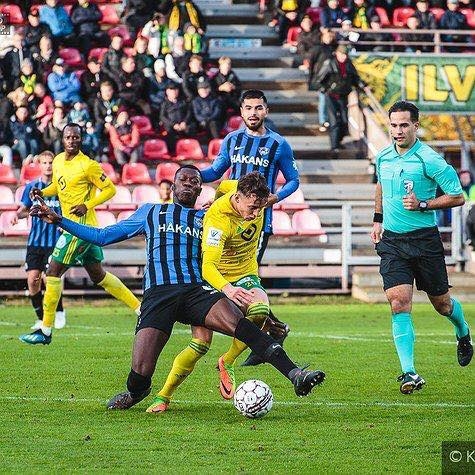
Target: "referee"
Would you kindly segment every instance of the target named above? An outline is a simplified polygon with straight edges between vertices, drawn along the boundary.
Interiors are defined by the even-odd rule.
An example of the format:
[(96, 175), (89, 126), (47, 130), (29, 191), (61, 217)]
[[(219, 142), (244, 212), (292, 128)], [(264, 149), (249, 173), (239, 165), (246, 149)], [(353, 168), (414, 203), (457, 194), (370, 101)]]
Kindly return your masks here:
[[(450, 296), (442, 242), (436, 224), (435, 210), (446, 209), (463, 205), (464, 201), (461, 185), (454, 169), (430, 147), (416, 138), (419, 122), (419, 110), (414, 104), (404, 101), (397, 101), (389, 110), (390, 131), (394, 143), (381, 151), (376, 158), (377, 175), (378, 179), (375, 195), (375, 209), (371, 238), (381, 259), (380, 270), (386, 295), (391, 307), (393, 337), (403, 374), (397, 379), (401, 382), (400, 390), (404, 394), (410, 394), (415, 390), (420, 390), (426, 381), (414, 370), (414, 332), (411, 315), (414, 279), (418, 289), (426, 292), (435, 310), (449, 320), (455, 327), (458, 363), (462, 366), (469, 365), (473, 355), (469, 329), (460, 302)], [(444, 194), (435, 198), (438, 185)]]

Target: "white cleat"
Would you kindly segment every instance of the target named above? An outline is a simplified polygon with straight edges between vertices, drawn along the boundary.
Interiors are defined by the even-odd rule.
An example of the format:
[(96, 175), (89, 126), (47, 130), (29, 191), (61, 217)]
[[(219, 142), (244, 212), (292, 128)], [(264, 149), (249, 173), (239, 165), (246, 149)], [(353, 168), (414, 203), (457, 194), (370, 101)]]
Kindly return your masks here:
[(42, 324), (42, 320), (40, 320), (38, 319), (31, 327), (32, 330), (37, 330), (41, 328)]
[(63, 309), (63, 311), (57, 311), (55, 315), (55, 321), (54, 325), (55, 329), (61, 329), (65, 327), (66, 323), (66, 313)]

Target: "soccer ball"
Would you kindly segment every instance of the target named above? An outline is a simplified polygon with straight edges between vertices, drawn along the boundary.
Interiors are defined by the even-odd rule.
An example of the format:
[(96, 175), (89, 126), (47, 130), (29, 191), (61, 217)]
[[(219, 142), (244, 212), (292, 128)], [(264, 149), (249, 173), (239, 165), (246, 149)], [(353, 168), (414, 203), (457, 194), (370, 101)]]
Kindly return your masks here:
[(238, 386), (235, 392), (234, 399), (234, 406), (241, 414), (249, 418), (260, 418), (266, 415), (271, 409), (273, 405), (273, 395), (269, 386), (261, 380), (247, 380)]

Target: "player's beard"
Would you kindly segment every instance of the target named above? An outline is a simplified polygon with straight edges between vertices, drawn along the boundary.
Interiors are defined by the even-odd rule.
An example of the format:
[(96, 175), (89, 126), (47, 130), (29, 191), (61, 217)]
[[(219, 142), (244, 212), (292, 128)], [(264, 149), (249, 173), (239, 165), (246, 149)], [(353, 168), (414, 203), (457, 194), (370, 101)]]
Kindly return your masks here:
[(264, 118), (261, 119), (253, 125), (251, 125), (247, 119), (245, 122), (246, 126), (249, 130), (254, 131), (255, 131), (259, 130), (262, 126), (264, 122)]

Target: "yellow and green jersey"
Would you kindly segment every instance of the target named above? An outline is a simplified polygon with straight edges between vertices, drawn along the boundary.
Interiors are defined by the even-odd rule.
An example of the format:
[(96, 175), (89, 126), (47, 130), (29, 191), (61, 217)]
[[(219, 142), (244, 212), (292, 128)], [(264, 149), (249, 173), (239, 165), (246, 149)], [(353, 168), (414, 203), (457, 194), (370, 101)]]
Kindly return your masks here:
[[(76, 156), (69, 160), (66, 160), (65, 153), (61, 153), (56, 156), (53, 161), (53, 170), (52, 183), (47, 187), (42, 190), (43, 196), (47, 197), (57, 195), (61, 206), (63, 216), (73, 221), (94, 226), (98, 225), (94, 208), (108, 200), (116, 194), (116, 188), (108, 176), (104, 172), (98, 163), (87, 156), (80, 151)], [(71, 207), (82, 204), (85, 204), (88, 210), (84, 216), (79, 217), (71, 213)], [(96, 194), (98, 188), (100, 192)]]
[(257, 218), (251, 221), (246, 221), (232, 208), (231, 197), (237, 192), (237, 180), (222, 181), (217, 191), (217, 196), (220, 196), (211, 206), (205, 215), (203, 226), (202, 255), (202, 270), (203, 278), (216, 289), (220, 290), (230, 282), (235, 282), (248, 275), (258, 275), (257, 250), (264, 219), (264, 215), (262, 211)]

